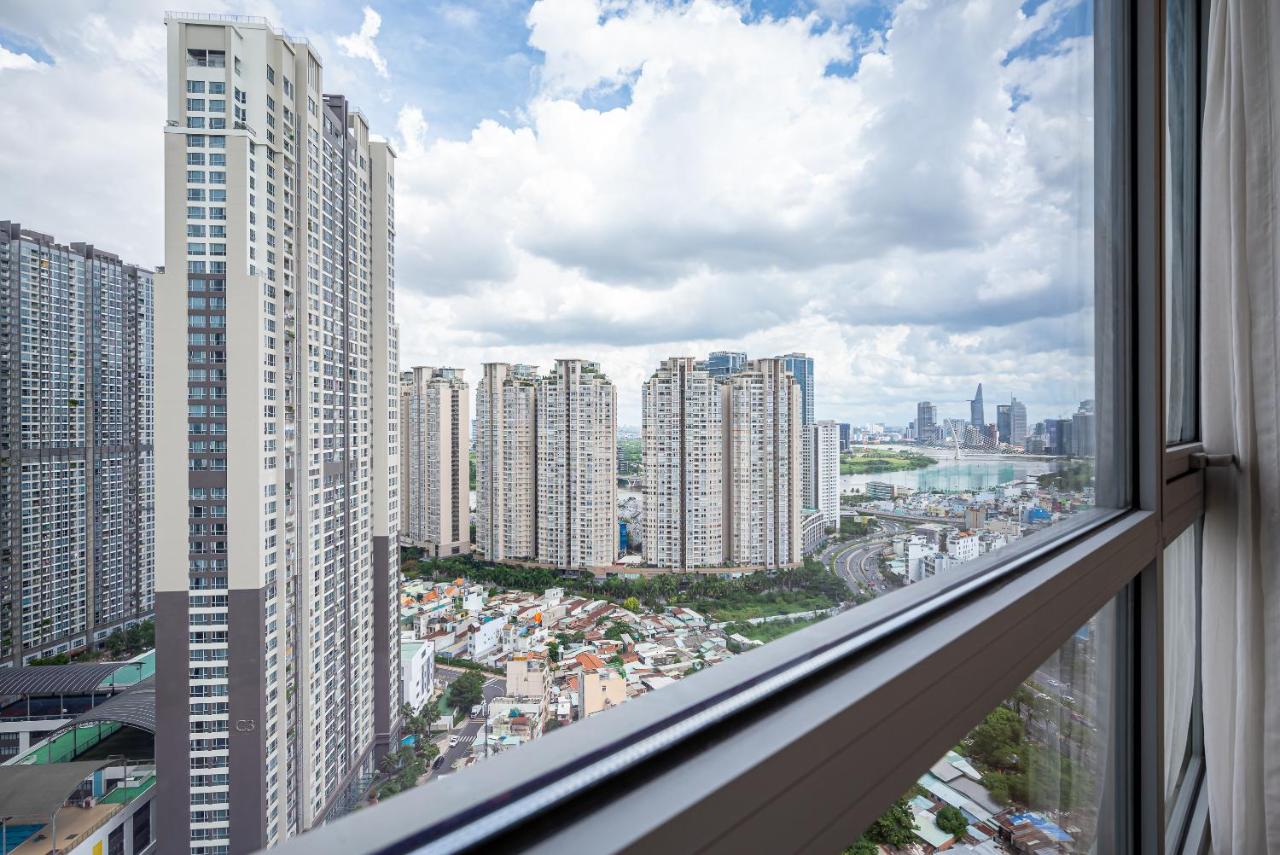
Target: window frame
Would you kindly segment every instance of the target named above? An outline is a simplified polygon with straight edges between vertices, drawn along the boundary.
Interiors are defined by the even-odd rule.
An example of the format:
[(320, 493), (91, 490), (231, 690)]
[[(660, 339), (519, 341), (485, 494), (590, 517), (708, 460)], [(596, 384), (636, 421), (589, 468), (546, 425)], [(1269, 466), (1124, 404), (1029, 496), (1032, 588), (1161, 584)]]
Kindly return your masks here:
[[(488, 760), (425, 791), (413, 791), (282, 845), (281, 852), (449, 852), (484, 845), (533, 851), (659, 849), (729, 852), (839, 850), (851, 842), (929, 766), (1099, 610), (1115, 600), (1118, 621), (1111, 679), (1110, 761), (1103, 782), (1097, 851), (1164, 853), (1161, 549), (1195, 519), (1204, 502), (1188, 449), (1164, 447), (1163, 165), (1164, 7), (1162, 0), (1095, 5), (1095, 121), (1099, 135), (1095, 160), (1097, 469), (1123, 475), (1097, 492), (1100, 508), (1045, 534), (1028, 552), (925, 580), (892, 597), (873, 600), (595, 717)], [(933, 692), (946, 703), (919, 702)]]

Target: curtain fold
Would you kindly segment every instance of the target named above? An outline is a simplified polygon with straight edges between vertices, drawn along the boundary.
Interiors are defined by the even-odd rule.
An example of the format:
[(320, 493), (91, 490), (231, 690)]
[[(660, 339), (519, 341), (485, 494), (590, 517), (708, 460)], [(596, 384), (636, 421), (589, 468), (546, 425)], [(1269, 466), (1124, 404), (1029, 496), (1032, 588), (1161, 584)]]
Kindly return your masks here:
[(1209, 21), (1201, 190), (1201, 404), (1203, 441), (1209, 453), (1233, 452), (1239, 460), (1236, 468), (1212, 468), (1207, 474), (1202, 586), (1204, 735), (1211, 834), (1215, 853), (1280, 853), (1280, 581), (1276, 547), (1280, 502), (1280, 409), (1277, 405), (1277, 257), (1280, 247), (1276, 213), (1280, 112), (1276, 100), (1280, 92), (1280, 10), (1271, 0), (1217, 0)]

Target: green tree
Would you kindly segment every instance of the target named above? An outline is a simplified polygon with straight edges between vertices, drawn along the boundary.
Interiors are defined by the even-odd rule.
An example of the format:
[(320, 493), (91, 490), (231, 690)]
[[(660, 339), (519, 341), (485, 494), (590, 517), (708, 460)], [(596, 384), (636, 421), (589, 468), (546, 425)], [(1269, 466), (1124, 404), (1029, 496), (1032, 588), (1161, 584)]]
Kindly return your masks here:
[(640, 600), (634, 595), (626, 598), (621, 606), (626, 610), (632, 612), (637, 612), (641, 607)]
[(553, 641), (548, 644), (548, 653), (549, 659), (553, 662), (559, 662), (561, 658), (561, 648), (558, 642)]
[(482, 702), (484, 678), (480, 672), (470, 670), (461, 675), (450, 684), (447, 695), (449, 705), (462, 710), (466, 710)]
[(865, 834), (857, 839), (853, 845), (844, 850), (844, 855), (879, 855), (880, 850), (876, 843), (872, 842)]
[(900, 798), (868, 828), (864, 835), (869, 841), (899, 847), (908, 845), (913, 841), (916, 828), (914, 817), (905, 799)]
[(960, 811), (951, 805), (947, 805), (938, 811), (935, 817), (936, 824), (944, 832), (958, 839), (962, 837), (968, 828), (968, 822)]
[(1014, 711), (1004, 706), (999, 706), (986, 716), (982, 722), (969, 734), (970, 755), (980, 763), (992, 769), (1014, 769), (1017, 765), (1023, 747), (1024, 731), (1023, 721)]

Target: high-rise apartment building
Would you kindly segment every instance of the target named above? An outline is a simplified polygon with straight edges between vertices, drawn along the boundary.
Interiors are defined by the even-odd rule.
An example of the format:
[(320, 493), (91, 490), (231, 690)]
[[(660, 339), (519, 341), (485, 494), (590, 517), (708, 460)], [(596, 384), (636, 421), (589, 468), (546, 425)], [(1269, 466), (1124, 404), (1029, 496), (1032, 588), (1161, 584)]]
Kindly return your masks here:
[(937, 407), (927, 400), (917, 403), (917, 416), (915, 422), (915, 436), (920, 441), (933, 441), (937, 439), (938, 430), (937, 415)]
[(399, 686), (396, 536), (398, 528), (398, 380), (394, 304), (394, 153), (386, 143), (371, 140), (367, 122), (341, 95), (324, 95), (321, 60), (310, 47), (254, 17), (179, 14), (168, 16), (168, 119), (164, 134), (166, 270), (156, 280), (156, 411), (161, 423), (188, 427), (157, 435), (157, 717), (166, 724), (156, 735), (160, 837), (166, 851), (208, 855), (251, 852), (346, 813), (399, 733)]
[(154, 511), (153, 285), (151, 272), (122, 262), (118, 256), (85, 243), (60, 244), (52, 237), (0, 220), (0, 454), (0, 662), (14, 664), (95, 646), (111, 633), (150, 616), (155, 604)]
[(802, 495), (806, 497), (811, 496), (815, 488), (815, 477), (812, 467), (813, 458), (812, 441), (812, 433), (809, 429), (815, 422), (814, 379), (814, 360), (803, 353), (790, 353), (778, 358), (786, 369), (795, 379), (800, 388), (801, 396), (801, 423), (804, 428), (801, 437), (801, 477)]
[(536, 368), (532, 366), (501, 363), (486, 363), (476, 391), (476, 447), (477, 469), (476, 550), (488, 561), (535, 558), (537, 549), (537, 502)]
[(1023, 445), (1028, 435), (1027, 426), (1027, 416), (1025, 404), (1012, 397), (1009, 412), (1009, 442), (1014, 445)]
[(974, 399), (970, 400), (970, 417), (969, 424), (976, 428), (981, 429), (985, 426), (985, 410), (983, 398), (982, 384), (979, 383), (976, 390)]
[(1072, 454), (1076, 456), (1090, 457), (1096, 455), (1096, 418), (1094, 400), (1087, 400), (1081, 402), (1077, 412), (1072, 415), (1071, 443), (1068, 451), (1062, 452)]
[(811, 433), (810, 452), (812, 459), (812, 493), (807, 502), (808, 506), (816, 509), (822, 513), (825, 525), (830, 526), (839, 525), (840, 503), (840, 462), (839, 427), (836, 422), (829, 420), (819, 420), (807, 429)]
[(721, 565), (724, 561), (723, 456), (724, 421), (720, 383), (689, 356), (666, 359), (642, 387), (643, 503), (643, 558), (647, 565), (675, 569)]
[(747, 360), (746, 352), (722, 351), (715, 351), (710, 353), (706, 365), (707, 372), (714, 377), (723, 377), (735, 373), (743, 367)]
[(726, 412), (724, 501), (727, 521), (724, 534), (726, 559), (741, 566), (777, 567), (802, 561), (801, 516), (803, 494), (801, 476), (803, 423), (801, 387), (781, 359), (755, 359), (722, 384), (723, 406)]
[(1011, 405), (1005, 404), (998, 404), (996, 409), (997, 415), (997, 437), (999, 442), (1008, 444), (1011, 440)]
[(399, 415), (400, 433), (400, 537), (402, 543), (420, 547), (432, 558), (470, 552), (469, 500), (470, 392), (461, 368), (416, 367), (401, 374)]
[(850, 423), (838, 423), (839, 435), (839, 450), (842, 452), (847, 451), (851, 448), (852, 442), (852, 431)]
[(616, 388), (595, 363), (576, 359), (559, 359), (550, 373), (539, 379), (536, 386), (537, 560), (564, 569), (580, 569), (611, 565), (617, 557), (619, 540), (617, 516), (616, 447), (617, 421)]

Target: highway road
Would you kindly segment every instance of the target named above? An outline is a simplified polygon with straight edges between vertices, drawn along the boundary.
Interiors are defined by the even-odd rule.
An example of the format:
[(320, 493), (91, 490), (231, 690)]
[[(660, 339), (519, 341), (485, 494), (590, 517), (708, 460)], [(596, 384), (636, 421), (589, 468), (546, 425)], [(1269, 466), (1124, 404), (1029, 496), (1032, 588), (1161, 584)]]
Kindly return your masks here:
[(822, 555), (822, 560), (847, 582), (852, 590), (865, 591), (872, 596), (878, 596), (897, 587), (896, 582), (885, 578), (879, 569), (878, 556), (888, 545), (894, 535), (904, 532), (908, 529), (903, 523), (881, 519), (879, 531), (867, 537), (840, 543), (827, 548)]

